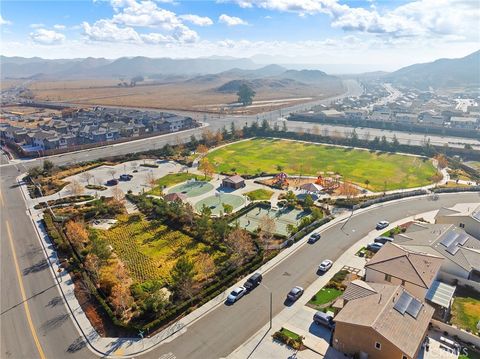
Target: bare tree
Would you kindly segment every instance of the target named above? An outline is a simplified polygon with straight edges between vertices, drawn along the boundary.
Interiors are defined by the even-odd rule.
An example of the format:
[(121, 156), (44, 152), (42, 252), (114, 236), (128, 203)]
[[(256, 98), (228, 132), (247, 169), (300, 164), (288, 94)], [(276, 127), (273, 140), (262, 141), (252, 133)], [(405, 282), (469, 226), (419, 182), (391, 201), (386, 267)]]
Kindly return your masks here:
[(81, 178), (86, 182), (87, 182), (88, 186), (90, 184), (90, 180), (94, 177), (91, 173), (87, 171), (88, 172), (84, 172), (81, 174)]
[(259, 232), (258, 231), (259, 238), (264, 247), (266, 247), (273, 237), (275, 232), (276, 226), (275, 222), (272, 218), (267, 215), (264, 215), (260, 220), (258, 228)]
[(70, 190), (71, 193), (76, 196), (83, 194), (84, 190), (83, 184), (82, 186), (79, 181), (75, 180), (72, 180), (69, 186)]
[(145, 182), (146, 186), (150, 187), (152, 190), (156, 185), (156, 179), (153, 173), (152, 172), (148, 172), (145, 176)]
[(112, 168), (108, 170), (108, 175), (109, 173), (112, 177), (113, 179), (116, 173), (116, 170)]
[(232, 230), (225, 241), (231, 255), (230, 261), (236, 266), (240, 265), (250, 258), (253, 254), (255, 249), (254, 245), (253, 240), (249, 233), (243, 229), (239, 228)]
[(125, 197), (125, 195), (123, 191), (117, 186), (115, 186), (112, 190), (112, 196), (115, 201), (119, 203), (121, 203), (124, 201)]

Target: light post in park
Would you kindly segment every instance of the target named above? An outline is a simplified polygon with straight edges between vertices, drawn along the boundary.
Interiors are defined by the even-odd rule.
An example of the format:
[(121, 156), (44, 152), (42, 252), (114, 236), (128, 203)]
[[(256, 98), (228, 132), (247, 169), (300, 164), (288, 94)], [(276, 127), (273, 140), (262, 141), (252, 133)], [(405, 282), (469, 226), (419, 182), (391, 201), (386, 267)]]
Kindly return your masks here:
[(269, 294), (270, 301), (269, 302), (270, 306), (269, 321), (269, 330), (272, 329), (272, 325), (273, 309), (273, 294), (270, 288), (265, 285), (264, 284), (260, 282), (260, 285), (264, 287), (264, 288), (268, 290)]

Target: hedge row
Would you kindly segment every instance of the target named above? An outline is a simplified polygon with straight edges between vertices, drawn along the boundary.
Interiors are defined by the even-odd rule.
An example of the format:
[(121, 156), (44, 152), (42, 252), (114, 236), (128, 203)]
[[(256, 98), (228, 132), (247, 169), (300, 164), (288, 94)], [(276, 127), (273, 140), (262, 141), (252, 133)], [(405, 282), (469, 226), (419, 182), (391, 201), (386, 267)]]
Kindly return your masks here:
[[(80, 195), (78, 196), (72, 196), (48, 201), (48, 206), (51, 206), (65, 204), (75, 203), (92, 200), (94, 199), (94, 197), (90, 195)], [(47, 202), (39, 202), (38, 204), (34, 206), (34, 209), (39, 209), (48, 207), (47, 206)]]
[(463, 192), (475, 192), (480, 191), (480, 186), (471, 186), (467, 187), (456, 187), (442, 188), (438, 188), (432, 189), (432, 192), (437, 193), (444, 193)]
[(58, 229), (54, 223), (54, 221), (52, 215), (47, 211), (45, 211), (43, 217), (43, 222), (47, 231), (47, 233), (51, 240), (53, 240), (53, 241), (55, 245), (59, 250), (66, 251), (70, 248), (65, 238), (62, 233)]

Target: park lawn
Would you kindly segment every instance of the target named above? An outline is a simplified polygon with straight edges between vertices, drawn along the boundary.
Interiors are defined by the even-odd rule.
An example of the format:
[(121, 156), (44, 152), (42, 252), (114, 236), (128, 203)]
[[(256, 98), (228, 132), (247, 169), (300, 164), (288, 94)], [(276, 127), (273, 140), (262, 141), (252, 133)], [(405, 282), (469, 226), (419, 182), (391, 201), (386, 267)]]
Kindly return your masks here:
[(328, 288), (324, 287), (317, 292), (308, 303), (310, 307), (315, 307), (318, 309), (322, 306), (326, 304), (331, 302), (343, 294), (343, 291), (333, 288)]
[(480, 171), (480, 161), (469, 161), (465, 163), (467, 165), (471, 167), (472, 168), (477, 169), (475, 170)]
[(262, 200), (269, 201), (274, 192), (269, 190), (263, 189), (258, 189), (246, 193), (247, 197), (252, 201), (258, 200)]
[(135, 282), (141, 283), (150, 280), (160, 280), (166, 283), (170, 280), (170, 271), (181, 256), (186, 256), (195, 263), (198, 255), (203, 252), (209, 252), (215, 260), (220, 257), (221, 253), (194, 239), (178, 231), (171, 230), (167, 226), (154, 221), (148, 221), (143, 216), (135, 215), (119, 215), (117, 224), (108, 230), (97, 230), (98, 235), (103, 238), (112, 246), (114, 251), (125, 264)]
[(432, 183), (432, 177), (436, 175), (437, 171), (429, 159), (412, 156), (322, 145), (293, 141), (274, 139), (264, 139), (260, 138), (247, 141), (242, 141), (218, 149), (209, 153), (207, 157), (215, 166), (217, 172), (236, 173), (243, 175), (254, 175), (262, 173), (277, 173), (281, 170), (291, 175), (304, 175), (315, 176), (320, 172), (338, 172), (344, 179), (365, 187), (365, 180), (369, 181), (368, 189), (375, 191), (392, 190), (406, 188), (418, 187)]
[[(146, 193), (148, 194), (160, 196), (162, 195), (162, 188), (168, 187), (184, 182), (191, 179), (204, 180), (204, 176), (199, 175), (190, 173), (183, 172), (181, 173), (176, 173), (168, 174), (156, 180), (156, 186), (151, 190)], [(209, 180), (207, 177), (207, 181)]]
[(452, 323), (459, 327), (463, 329), (468, 329), (472, 332), (478, 334), (478, 329), (475, 327), (480, 320), (480, 299), (476, 298), (473, 298), (473, 294), (465, 293), (460, 292), (458, 296), (455, 297), (452, 307)]

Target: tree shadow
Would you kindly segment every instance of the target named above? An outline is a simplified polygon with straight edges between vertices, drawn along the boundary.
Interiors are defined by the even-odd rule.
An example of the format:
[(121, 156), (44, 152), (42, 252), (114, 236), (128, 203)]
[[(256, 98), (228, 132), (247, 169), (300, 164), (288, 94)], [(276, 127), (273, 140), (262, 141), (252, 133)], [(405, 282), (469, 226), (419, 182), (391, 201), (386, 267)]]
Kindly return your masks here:
[(66, 321), (68, 320), (69, 316), (68, 314), (62, 314), (48, 320), (41, 325), (40, 329), (46, 332), (47, 332), (56, 328), (60, 326)]
[(41, 260), (31, 266), (24, 269), (23, 271), (23, 275), (25, 276), (32, 273), (36, 273), (45, 270), (47, 267), (48, 269), (48, 263), (45, 259), (41, 259)]
[(46, 306), (48, 307), (52, 307), (52, 308), (63, 302), (63, 299), (59, 296), (55, 296), (48, 302)]
[(74, 340), (74, 342), (69, 345), (66, 351), (69, 353), (74, 353), (86, 347), (87, 344), (83, 337), (78, 337), (78, 338)]

